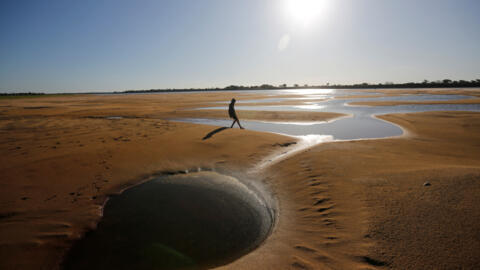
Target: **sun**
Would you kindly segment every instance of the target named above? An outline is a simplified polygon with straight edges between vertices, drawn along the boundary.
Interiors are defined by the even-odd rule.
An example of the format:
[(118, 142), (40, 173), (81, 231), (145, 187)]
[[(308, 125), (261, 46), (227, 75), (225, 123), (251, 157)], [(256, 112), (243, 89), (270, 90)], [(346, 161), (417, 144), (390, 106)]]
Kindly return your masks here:
[(294, 22), (299, 23), (305, 26), (307, 26), (311, 24), (325, 14), (325, 12), (328, 7), (328, 0), (286, 0), (285, 7), (287, 14), (291, 17)]

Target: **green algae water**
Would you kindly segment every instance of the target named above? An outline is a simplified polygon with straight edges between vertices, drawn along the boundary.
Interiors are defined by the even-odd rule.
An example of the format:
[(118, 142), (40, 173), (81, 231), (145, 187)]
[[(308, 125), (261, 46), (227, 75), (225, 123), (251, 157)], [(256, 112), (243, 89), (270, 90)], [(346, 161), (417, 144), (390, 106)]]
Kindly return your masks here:
[(63, 269), (206, 269), (231, 262), (259, 246), (269, 234), (274, 222), (274, 210), (258, 191), (253, 189), (235, 178), (212, 172), (203, 172), (181, 175), (160, 177), (127, 190), (120, 195), (112, 197), (106, 204), (103, 217), (96, 230), (87, 233), (85, 237), (77, 242), (67, 255), (63, 265)]

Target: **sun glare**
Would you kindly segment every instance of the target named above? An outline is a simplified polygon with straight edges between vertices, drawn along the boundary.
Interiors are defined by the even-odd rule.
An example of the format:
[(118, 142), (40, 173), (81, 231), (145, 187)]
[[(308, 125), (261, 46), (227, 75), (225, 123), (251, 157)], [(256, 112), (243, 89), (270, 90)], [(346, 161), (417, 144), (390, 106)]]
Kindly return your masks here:
[(328, 6), (328, 0), (286, 0), (286, 4), (285, 7), (288, 15), (296, 22), (306, 26), (311, 24), (322, 16), (323, 16)]

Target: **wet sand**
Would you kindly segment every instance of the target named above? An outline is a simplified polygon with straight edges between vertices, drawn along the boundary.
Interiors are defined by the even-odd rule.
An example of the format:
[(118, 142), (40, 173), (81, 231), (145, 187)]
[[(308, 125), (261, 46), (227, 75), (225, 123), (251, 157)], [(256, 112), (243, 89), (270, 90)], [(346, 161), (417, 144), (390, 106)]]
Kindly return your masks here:
[[(350, 105), (373, 106), (387, 106), (406, 105), (449, 104), (480, 104), (480, 89), (472, 88), (474, 89), (421, 89), (417, 90), (399, 89), (377, 90), (363, 90), (369, 92), (377, 92), (379, 97), (390, 97), (404, 95), (423, 95), (427, 94), (436, 95), (463, 95), (473, 97), (468, 99), (450, 100), (428, 101), (358, 101), (349, 103)], [(353, 95), (349, 96), (341, 97), (342, 98), (370, 98), (373, 96), (365, 95)]]
[[(426, 269), (477, 268), (480, 263), (480, 200), (480, 112), (429, 112), (425, 113), (388, 115), (381, 118), (400, 125), (408, 131), (408, 136), (388, 139), (325, 143), (298, 154), (252, 174), (269, 188), (279, 203), (278, 222), (271, 236), (257, 249), (223, 268), (228, 269), (373, 269), (387, 266), (396, 269), (417, 268)], [(45, 97), (28, 99), (0, 100), (0, 269), (58, 269), (65, 253), (82, 234), (96, 226), (107, 196), (149, 179), (156, 174), (205, 168), (226, 172), (247, 172), (269, 154), (280, 151), (294, 139), (289, 137), (236, 129), (227, 129), (202, 142), (203, 137), (215, 127), (167, 121), (181, 110), (193, 108), (229, 97), (232, 93), (194, 93), (191, 94)], [(289, 120), (288, 116), (272, 115), (275, 120)], [(106, 119), (107, 116), (122, 116), (122, 119)], [(302, 116), (308, 119), (322, 116)]]
[(431, 105), (440, 104), (480, 104), (480, 98), (474, 98), (470, 99), (465, 99), (449, 101), (445, 100), (441, 101), (362, 101), (348, 103), (351, 105), (372, 106), (385, 106), (408, 105), (422, 105), (433, 104)]
[[(296, 122), (327, 121), (347, 116), (346, 114), (327, 112), (310, 112), (300, 111), (296, 112), (286, 111), (264, 111), (244, 110), (240, 110), (236, 113), (241, 120), (253, 120), (268, 121), (287, 122), (292, 121)], [(185, 110), (175, 112), (175, 118), (202, 118), (223, 119), (227, 119), (228, 116), (226, 110)], [(297, 100), (297, 105), (299, 104)]]

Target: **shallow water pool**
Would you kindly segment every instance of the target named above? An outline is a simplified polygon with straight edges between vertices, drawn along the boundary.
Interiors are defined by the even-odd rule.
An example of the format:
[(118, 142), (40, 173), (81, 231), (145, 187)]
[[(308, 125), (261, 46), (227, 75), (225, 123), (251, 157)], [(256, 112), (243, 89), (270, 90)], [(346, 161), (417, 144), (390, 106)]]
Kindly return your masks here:
[(103, 217), (96, 230), (90, 232), (73, 246), (64, 263), (64, 269), (206, 269), (228, 263), (257, 247), (269, 234), (275, 219), (274, 207), (268, 195), (235, 178), (212, 172), (199, 172), (189, 174), (160, 177), (127, 190), (120, 195), (112, 197), (106, 204)]
[[(334, 112), (346, 114), (351, 117), (344, 117), (333, 121), (296, 123), (239, 120), (245, 128), (258, 131), (278, 133), (291, 136), (305, 136), (309, 135), (330, 136), (335, 140), (346, 140), (382, 138), (401, 135), (403, 131), (400, 127), (392, 123), (374, 117), (385, 114), (436, 111), (480, 111), (480, 104), (442, 104), (379, 106), (361, 106), (349, 105), (349, 103), (357, 101), (427, 101), (450, 100), (468, 99), (473, 97), (461, 95), (405, 95), (382, 97), (375, 97), (376, 93), (368, 92), (373, 97), (361, 98), (335, 99), (340, 97), (359, 94), (363, 95), (366, 93), (329, 89), (308, 89), (304, 91), (298, 90), (276, 90), (277, 96), (268, 100), (274, 100), (271, 106), (250, 106), (256, 102), (263, 102), (262, 99), (245, 102), (238, 102), (235, 106), (237, 111), (245, 110), (268, 111), (296, 111), (319, 112)], [(229, 127), (232, 121), (228, 119), (221, 120), (211, 119), (199, 119), (189, 118), (187, 119), (174, 119), (178, 121)], [(298, 100), (300, 105), (277, 105), (276, 102), (287, 101)], [(207, 109), (228, 110), (228, 105), (222, 106), (206, 107), (198, 109)], [(325, 101), (309, 101), (309, 97), (314, 99), (320, 96), (325, 97)], [(295, 94), (303, 96), (294, 98), (281, 96), (288, 94)]]

